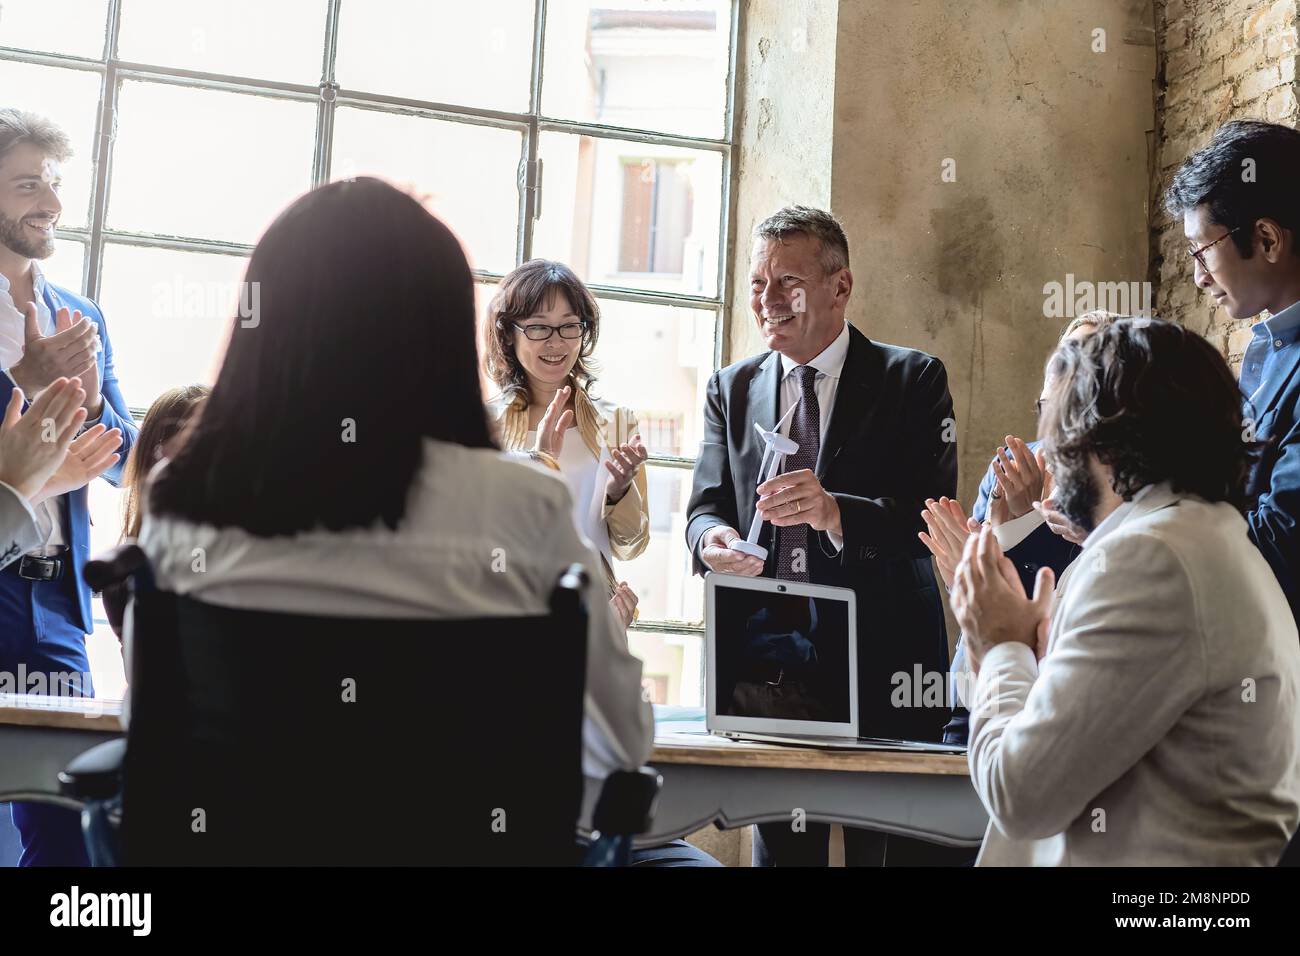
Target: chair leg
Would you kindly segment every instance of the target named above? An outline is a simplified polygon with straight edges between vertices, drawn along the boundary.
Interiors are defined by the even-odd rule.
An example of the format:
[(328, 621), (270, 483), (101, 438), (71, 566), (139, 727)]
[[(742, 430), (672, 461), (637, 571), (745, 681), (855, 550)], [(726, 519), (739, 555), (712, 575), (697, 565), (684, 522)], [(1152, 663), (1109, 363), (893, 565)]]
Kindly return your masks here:
[(88, 800), (83, 808), (81, 816), (81, 824), (91, 867), (118, 867), (120, 858), (119, 851), (118, 828), (113, 821), (113, 817), (120, 808), (120, 797), (115, 796), (105, 800)]

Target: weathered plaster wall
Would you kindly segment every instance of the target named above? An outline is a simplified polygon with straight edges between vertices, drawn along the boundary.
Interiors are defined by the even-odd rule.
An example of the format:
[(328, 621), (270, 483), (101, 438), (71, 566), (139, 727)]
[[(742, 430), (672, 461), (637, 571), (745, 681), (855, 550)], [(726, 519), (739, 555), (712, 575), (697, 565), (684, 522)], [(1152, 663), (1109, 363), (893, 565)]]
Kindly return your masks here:
[(748, 307), (749, 237), (757, 223), (784, 204), (796, 202), (825, 208), (830, 206), (835, 79), (836, 23), (840, 0), (801, 0), (797, 2), (746, 0), (742, 12), (742, 30), (738, 50), (736, 174), (733, 211), (734, 241), (731, 252), (733, 267), (729, 314), (730, 356), (735, 360), (763, 349)]
[[(924, 349), (945, 360), (955, 402), (960, 450), (960, 495), (969, 504), (996, 446), (1008, 432), (1032, 438), (1043, 364), (1067, 318), (1044, 316), (1044, 285), (1053, 281), (1142, 282), (1148, 273), (1149, 136), (1153, 127), (1154, 38), (1149, 0), (1075, 0), (1069, 3), (986, 0), (960, 5), (937, 0), (844, 0), (839, 8), (830, 204), (850, 235), (855, 282), (851, 320), (878, 340)], [(955, 161), (955, 181), (943, 181), (944, 160)]]

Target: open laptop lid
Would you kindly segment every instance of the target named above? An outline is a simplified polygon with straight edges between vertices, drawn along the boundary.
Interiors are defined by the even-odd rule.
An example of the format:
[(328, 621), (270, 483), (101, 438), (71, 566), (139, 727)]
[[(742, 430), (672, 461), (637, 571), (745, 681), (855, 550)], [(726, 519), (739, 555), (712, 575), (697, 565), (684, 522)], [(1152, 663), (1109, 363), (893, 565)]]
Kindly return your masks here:
[(709, 572), (706, 576), (706, 729), (714, 731), (855, 737), (859, 734), (856, 623), (856, 595), (851, 589)]

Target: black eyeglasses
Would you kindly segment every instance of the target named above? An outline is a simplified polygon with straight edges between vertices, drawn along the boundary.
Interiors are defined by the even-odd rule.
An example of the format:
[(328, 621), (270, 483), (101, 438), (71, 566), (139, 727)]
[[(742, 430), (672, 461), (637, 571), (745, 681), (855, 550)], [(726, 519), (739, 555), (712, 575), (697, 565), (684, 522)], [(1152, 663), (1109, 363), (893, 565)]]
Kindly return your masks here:
[(530, 340), (539, 342), (549, 340), (553, 333), (558, 332), (561, 338), (571, 340), (581, 338), (589, 326), (586, 322), (564, 324), (560, 326), (552, 326), (539, 324), (523, 325), (512, 323), (516, 329)]
[(1214, 246), (1223, 241), (1236, 232), (1240, 230), (1241, 226), (1232, 229), (1217, 239), (1198, 248), (1189, 247), (1187, 251), (1188, 255), (1196, 261), (1201, 266), (1202, 270), (1208, 273), (1211, 271), (1205, 261), (1204, 257), (1204, 253)]

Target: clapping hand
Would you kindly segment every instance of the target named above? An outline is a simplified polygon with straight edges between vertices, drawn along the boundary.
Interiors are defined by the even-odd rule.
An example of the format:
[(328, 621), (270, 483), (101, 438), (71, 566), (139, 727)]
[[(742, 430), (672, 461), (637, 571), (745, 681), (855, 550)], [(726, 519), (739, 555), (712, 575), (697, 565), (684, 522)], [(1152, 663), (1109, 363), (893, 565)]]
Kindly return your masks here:
[(121, 456), (115, 452), (122, 443), (122, 431), (117, 428), (109, 430), (101, 423), (89, 429), (71, 443), (63, 462), (55, 473), (49, 478), (32, 499), (34, 503), (81, 488), (102, 473), (117, 464)]
[(610, 449), (610, 459), (603, 463), (611, 476), (607, 479), (606, 492), (608, 502), (617, 503), (626, 493), (638, 470), (648, 457), (648, 452), (639, 435), (632, 436), (631, 441)]
[(96, 354), (100, 347), (97, 326), (92, 319), (64, 308), (55, 313), (55, 333), (46, 337), (39, 329), (36, 303), (28, 303), (25, 308), (23, 357), (9, 369), (15, 383), (29, 395), (37, 395), (59, 377), (80, 378), (86, 395), (97, 408), (99, 400), (99, 375)]
[(574, 419), (574, 411), (566, 408), (572, 391), (571, 385), (558, 389), (538, 425), (534, 450), (548, 455), (557, 460), (561, 454), (566, 430), (572, 426)]
[(1022, 439), (1008, 435), (1005, 439), (1006, 444), (998, 448), (992, 465), (996, 481), (989, 498), (988, 517), (994, 527), (1029, 513), (1042, 497), (1045, 467), (1041, 453), (1035, 454)]
[(638, 598), (627, 582), (619, 582), (610, 600), (610, 606), (623, 629), (627, 629), (636, 617), (636, 609), (638, 602)]
[(926, 499), (926, 509), (921, 514), (930, 532), (919, 532), (918, 536), (933, 555), (945, 586), (951, 591), (956, 567), (961, 558), (967, 537), (980, 530), (980, 523), (973, 518), (966, 515), (961, 506), (955, 499), (942, 497), (938, 500)]
[(52, 381), (25, 413), (20, 413), (24, 398), (22, 388), (14, 387), (0, 427), (0, 479), (30, 501), (62, 465), (77, 432), (88, 414), (84, 407), (85, 393), (78, 379), (61, 377)]
[(1040, 659), (1045, 652), (1051, 614), (1055, 576), (1051, 569), (1045, 566), (1039, 569), (1032, 598), (1027, 598), (1019, 577), (1011, 561), (1004, 556), (991, 527), (985, 526), (966, 540), (950, 594), (951, 606), (959, 624), (975, 671), (989, 649), (1001, 643), (1019, 642), (1029, 646)]

